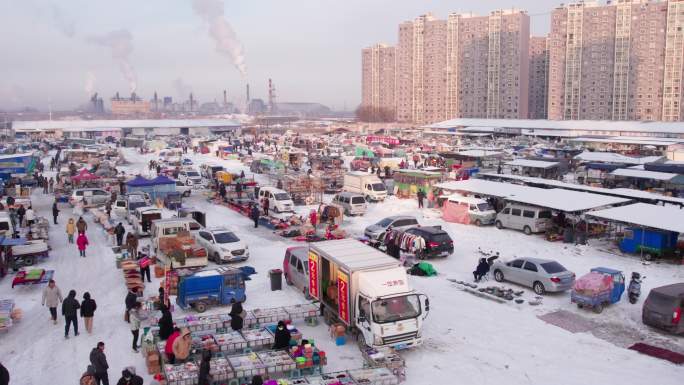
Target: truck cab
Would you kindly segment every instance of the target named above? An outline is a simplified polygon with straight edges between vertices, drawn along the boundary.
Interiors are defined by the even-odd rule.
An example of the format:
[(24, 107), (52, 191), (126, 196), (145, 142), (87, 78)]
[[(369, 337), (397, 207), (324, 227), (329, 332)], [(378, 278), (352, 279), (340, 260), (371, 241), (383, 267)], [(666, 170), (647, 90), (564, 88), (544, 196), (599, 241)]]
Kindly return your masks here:
[(220, 268), (200, 271), (191, 275), (179, 277), (178, 294), (176, 300), (177, 304), (183, 309), (193, 308), (198, 312), (204, 312), (209, 306), (218, 305), (229, 305), (233, 300), (243, 302), (246, 300), (245, 288), (245, 274), (241, 269), (220, 267)]
[(343, 190), (349, 192), (361, 194), (365, 197), (367, 201), (383, 201), (387, 196), (387, 190), (385, 184), (375, 175), (357, 171), (347, 173), (344, 177), (344, 181)]

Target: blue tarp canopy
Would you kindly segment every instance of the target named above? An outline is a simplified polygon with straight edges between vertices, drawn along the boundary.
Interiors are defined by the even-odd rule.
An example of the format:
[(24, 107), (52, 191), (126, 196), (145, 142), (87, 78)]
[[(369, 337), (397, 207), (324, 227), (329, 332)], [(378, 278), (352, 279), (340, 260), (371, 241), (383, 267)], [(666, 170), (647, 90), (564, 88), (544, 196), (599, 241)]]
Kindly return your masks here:
[(145, 178), (141, 176), (137, 176), (133, 179), (125, 184), (129, 187), (142, 187), (153, 186), (152, 180)]
[(26, 238), (10, 238), (2, 236), (0, 239), (0, 246), (15, 246), (24, 245), (28, 242)]
[(175, 186), (175, 181), (163, 175), (161, 175), (149, 181), (153, 185), (157, 185), (174, 184)]

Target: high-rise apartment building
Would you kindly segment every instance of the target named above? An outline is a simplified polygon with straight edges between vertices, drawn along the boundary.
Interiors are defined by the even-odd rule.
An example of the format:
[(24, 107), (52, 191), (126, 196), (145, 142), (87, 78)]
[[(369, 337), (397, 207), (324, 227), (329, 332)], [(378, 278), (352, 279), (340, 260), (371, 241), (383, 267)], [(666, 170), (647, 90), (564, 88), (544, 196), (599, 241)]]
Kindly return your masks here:
[(627, 120), (652, 120), (679, 121), (684, 119), (681, 93), (684, 58), (684, 0), (653, 1), (645, 0), (618, 0), (604, 5), (594, 2), (580, 2), (559, 7), (552, 12), (549, 42), (548, 119)]
[(377, 44), (362, 50), (362, 106), (370, 108), (373, 113), (391, 116), (394, 120), (396, 115), (395, 82), (395, 47), (384, 45), (386, 44)]
[(489, 16), (479, 16), (451, 14), (447, 20), (439, 20), (430, 15), (423, 15), (414, 20), (400, 24), (396, 58), (396, 93), (397, 117), (399, 121), (421, 124), (430, 123), (458, 117), (487, 118), (528, 118), (529, 16), (520, 10), (493, 11)]
[(531, 37), (529, 45), (529, 76), (528, 115), (529, 119), (547, 119), (547, 103), (548, 97), (547, 93), (548, 75), (548, 39), (545, 37)]

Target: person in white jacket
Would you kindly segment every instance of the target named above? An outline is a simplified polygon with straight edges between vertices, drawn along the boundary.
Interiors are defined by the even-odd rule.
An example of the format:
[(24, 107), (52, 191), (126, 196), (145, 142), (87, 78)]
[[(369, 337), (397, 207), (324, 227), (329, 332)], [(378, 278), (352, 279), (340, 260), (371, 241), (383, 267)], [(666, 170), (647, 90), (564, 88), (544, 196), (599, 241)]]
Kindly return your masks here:
[(26, 211), (25, 215), (27, 226), (29, 226), (29, 227), (34, 223), (35, 219), (35, 213), (31, 206), (29, 206), (29, 207)]
[(42, 299), (42, 305), (46, 306), (48, 307), (54, 324), (57, 324), (57, 307), (63, 300), (63, 298), (60, 289), (56, 286), (55, 281), (51, 279), (48, 284), (48, 286), (44, 289)]
[(142, 306), (140, 302), (136, 302), (133, 308), (129, 311), (129, 315), (131, 332), (133, 336), (132, 347), (133, 351), (137, 353), (139, 348), (138, 343), (139, 333), (142, 321), (146, 319), (141, 312), (141, 308)]

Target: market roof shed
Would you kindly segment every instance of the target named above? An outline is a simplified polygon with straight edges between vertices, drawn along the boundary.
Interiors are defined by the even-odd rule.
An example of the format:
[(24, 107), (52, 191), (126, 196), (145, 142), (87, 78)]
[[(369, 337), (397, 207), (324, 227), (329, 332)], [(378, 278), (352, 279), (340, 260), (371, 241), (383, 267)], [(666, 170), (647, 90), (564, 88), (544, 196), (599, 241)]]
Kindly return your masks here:
[(630, 205), (616, 207), (587, 213), (586, 216), (604, 220), (668, 231), (680, 233), (684, 233), (684, 210), (663, 206), (659, 206), (642, 203), (638, 203)]
[(505, 164), (508, 166), (514, 168), (522, 168), (521, 174), (532, 176), (537, 176), (545, 178), (554, 177), (558, 176), (560, 164), (559, 162), (527, 159), (516, 159)]
[(578, 213), (608, 206), (624, 204), (632, 201), (627, 199), (577, 191), (558, 189), (545, 189), (483, 180), (472, 179), (463, 181), (455, 181), (437, 184), (436, 186), (445, 190), (498, 197), (508, 201), (532, 205), (570, 213)]
[[(646, 179), (667, 182), (673, 182), (673, 180), (679, 176), (678, 174), (661, 172), (651, 171), (632, 169), (617, 169), (612, 172), (611, 175), (630, 178), (642, 179)], [(684, 184), (684, 179), (679, 182)]]
[(596, 152), (584, 151), (573, 158), (579, 161), (588, 162), (606, 163), (615, 164), (636, 165), (659, 161), (664, 158), (661, 156), (637, 157), (632, 157), (610, 152)]

